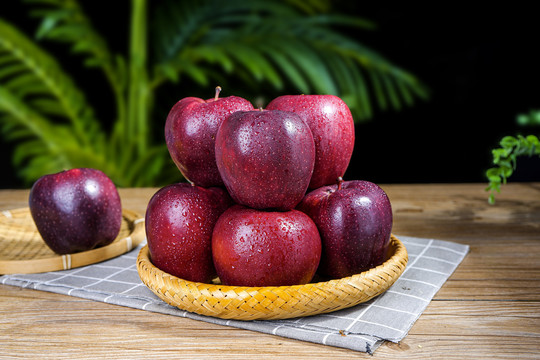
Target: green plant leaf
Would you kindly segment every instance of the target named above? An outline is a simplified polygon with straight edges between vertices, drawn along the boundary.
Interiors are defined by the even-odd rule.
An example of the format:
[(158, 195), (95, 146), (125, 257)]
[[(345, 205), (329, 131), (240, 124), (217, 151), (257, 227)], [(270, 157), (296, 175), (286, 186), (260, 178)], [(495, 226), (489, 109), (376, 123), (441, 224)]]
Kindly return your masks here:
[[(5, 88), (23, 99), (31, 95), (36, 96), (40, 94), (48, 99), (49, 106), (51, 101), (56, 101), (60, 114), (74, 126), (76, 139), (86, 145), (92, 144), (97, 145), (95, 136), (99, 128), (99, 124), (93, 115), (93, 111), (86, 102), (84, 96), (69, 77), (65, 74), (57, 62), (34, 44), (25, 36), (9, 24), (0, 19), (0, 54), (10, 58), (13, 64), (17, 64), (18, 71), (4, 76), (1, 80)], [(34, 108), (35, 111), (40, 112), (40, 108)]]
[(485, 190), (491, 192), (487, 201), (491, 204), (495, 204), (495, 192), (500, 192), (500, 184), (506, 184), (508, 178), (512, 175), (516, 168), (517, 164), (517, 159), (522, 156), (528, 155), (529, 156), (540, 155), (540, 143), (538, 137), (534, 135), (529, 135), (525, 137), (521, 135), (515, 136), (505, 136), (500, 141), (500, 148), (492, 149), (493, 161), (494, 166), (486, 171), (486, 176), (489, 182), (488, 186)]
[[(53, 1), (33, 0), (25, 0), (25, 2), (32, 4), (36, 6), (43, 5), (43, 7), (36, 8), (30, 13), (35, 17), (43, 19), (35, 35), (39, 39), (43, 39), (70, 44), (73, 53), (84, 53), (87, 57), (87, 64), (102, 67), (112, 87), (115, 88), (122, 83), (120, 80), (124, 75), (121, 73), (122, 69), (115, 64), (115, 57), (110, 50), (105, 40), (95, 29), (91, 22), (87, 17), (81, 7), (78, 1), (74, 0)], [(120, 88), (116, 91), (121, 93)]]
[[(159, 86), (167, 82), (177, 82), (181, 87), (186, 79), (204, 88), (211, 83), (243, 83), (251, 88), (296, 89), (298, 93), (321, 93), (341, 96), (351, 108), (356, 120), (369, 119), (377, 106), (382, 109), (400, 109), (428, 96), (425, 86), (412, 75), (345, 33), (346, 28), (374, 30), (375, 24), (363, 18), (334, 13), (329, 0), (227, 0), (198, 0), (151, 2), (144, 0), (130, 0), (130, 29), (126, 54), (114, 53), (107, 43), (107, 37), (99, 34), (77, 0), (26, 0), (32, 16), (42, 19), (35, 34), (40, 46), (7, 22), (0, 20), (0, 128), (3, 138), (15, 143), (14, 162), (28, 184), (44, 174), (72, 167), (93, 167), (103, 170), (120, 186), (154, 186), (181, 179), (181, 174), (173, 163), (161, 139), (155, 144), (153, 124), (163, 122), (153, 115), (154, 98)], [(116, 102), (116, 114), (98, 121), (83, 92), (76, 86), (74, 81), (44, 49), (50, 42), (65, 43), (85, 66), (101, 69), (109, 83)], [(530, 147), (519, 147), (518, 152), (535, 153)], [(505, 160), (506, 152), (500, 152), (499, 158), (513, 165), (513, 159)], [(498, 174), (500, 179), (509, 173), (505, 166)], [(147, 16), (153, 9), (151, 26), (147, 26)], [(153, 54), (148, 52), (147, 44), (155, 45)], [(153, 36), (153, 41), (148, 41), (149, 30)], [(524, 138), (529, 146), (534, 141)], [(112, 121), (111, 127), (101, 126)], [(97, 89), (105, 94), (109, 89)]]
[[(157, 43), (153, 85), (157, 86), (170, 76), (172, 68), (179, 74), (186, 73), (191, 68), (186, 61), (192, 61), (195, 66), (205, 70), (204, 64), (218, 64), (229, 72), (234, 70), (236, 75), (259, 82), (266, 82), (279, 91), (287, 83), (296, 87), (299, 93), (313, 93), (332, 94), (348, 99), (356, 119), (369, 119), (372, 115), (373, 100), (382, 111), (391, 108), (399, 111), (404, 105), (412, 106), (418, 98), (426, 99), (429, 95), (425, 87), (415, 77), (357, 41), (336, 31), (333, 27), (357, 27), (370, 30), (375, 27), (373, 23), (364, 19), (341, 14), (320, 13), (319, 5), (284, 6), (282, 2), (269, 0), (248, 2), (232, 0), (225, 2), (202, 0), (195, 6), (188, 2), (176, 3), (170, 2), (155, 14)], [(206, 83), (210, 78), (196, 73), (198, 83), (204, 78)], [(207, 69), (209, 77), (213, 73)], [(352, 78), (357, 84), (351, 83)]]
[(526, 114), (519, 114), (516, 119), (516, 122), (521, 126), (540, 126), (540, 110), (533, 110)]

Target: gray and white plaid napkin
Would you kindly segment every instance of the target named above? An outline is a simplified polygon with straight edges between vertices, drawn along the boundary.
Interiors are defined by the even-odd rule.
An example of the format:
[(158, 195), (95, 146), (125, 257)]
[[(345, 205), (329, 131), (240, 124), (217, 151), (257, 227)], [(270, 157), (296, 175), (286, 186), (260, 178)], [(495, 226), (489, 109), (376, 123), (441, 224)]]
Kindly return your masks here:
[(385, 341), (398, 342), (403, 339), (436, 293), (461, 262), (469, 250), (469, 246), (439, 240), (397, 236), (406, 246), (409, 256), (409, 262), (403, 274), (389, 290), (369, 302), (347, 309), (331, 313), (295, 319), (267, 321), (244, 321), (226, 320), (204, 316), (180, 310), (165, 303), (152, 293), (140, 280), (136, 268), (136, 259), (141, 246), (130, 252), (119, 257), (93, 265), (75, 269), (54, 272), (35, 274), (7, 275), (0, 277), (0, 282), (4, 284), (64, 294), (129, 307), (189, 318), (306, 341), (351, 349), (364, 352), (372, 353)]

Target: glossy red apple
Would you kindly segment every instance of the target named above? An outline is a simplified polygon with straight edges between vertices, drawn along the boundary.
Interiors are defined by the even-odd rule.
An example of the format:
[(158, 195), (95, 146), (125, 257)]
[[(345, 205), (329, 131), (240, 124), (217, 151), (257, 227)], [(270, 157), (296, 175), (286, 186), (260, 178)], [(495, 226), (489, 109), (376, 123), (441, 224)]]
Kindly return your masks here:
[(323, 250), (318, 273), (333, 278), (340, 278), (359, 273), (381, 264), (385, 259), (389, 244), (392, 226), (392, 211), (390, 202), (385, 192), (376, 184), (366, 181), (350, 181), (344, 182), (340, 179), (339, 183), (335, 185), (322, 187), (307, 194), (297, 208), (311, 217), (317, 226), (320, 232), (323, 245)]
[(217, 87), (215, 98), (205, 100), (194, 97), (188, 97), (180, 100), (173, 106), (168, 115), (165, 126), (165, 139), (171, 157), (185, 178), (196, 185), (205, 187), (222, 186), (223, 184), (215, 163), (214, 146), (216, 133), (220, 124), (227, 116), (236, 111), (243, 110), (252, 110), (253, 106), (249, 101), (240, 97), (232, 96), (221, 98), (217, 97), (221, 88)]
[(147, 240), (151, 261), (155, 266), (168, 273), (186, 280), (208, 283), (217, 275), (213, 265), (211, 247), (211, 239), (214, 226), (220, 215), (233, 203), (225, 189), (215, 187), (209, 188), (204, 188), (185, 183), (178, 183), (164, 187), (154, 194), (147, 207), (145, 221)]
[(314, 141), (310, 129), (299, 116), (291, 112), (254, 110), (256, 111), (237, 111), (225, 119), (217, 132), (215, 153), (217, 166), (225, 185), (233, 199), (240, 204), (259, 209), (291, 210), (300, 202), (308, 187), (313, 170), (315, 155)]
[(355, 136), (354, 122), (348, 106), (338, 97), (331, 95), (285, 95), (277, 98), (269, 103), (266, 109), (271, 110), (282, 110), (296, 112), (308, 125), (312, 132), (315, 144), (316, 152), (315, 164), (312, 178), (309, 185), (309, 189), (315, 189), (325, 185), (334, 184), (338, 177), (342, 177), (347, 169), (353, 152)]
[(30, 211), (37, 228), (45, 243), (57, 254), (69, 254), (89, 250), (112, 243), (119, 233), (122, 220), (122, 210), (120, 197), (114, 184), (104, 173), (98, 170), (89, 168), (78, 168), (43, 176), (35, 182), (30, 192), (29, 201)]
[(219, 219), (214, 229), (212, 241), (212, 250), (215, 267), (222, 283), (227, 285), (244, 286), (274, 286), (304, 284), (310, 281), (314, 275), (320, 260), (321, 252), (321, 241), (319, 233), (313, 221), (306, 215), (298, 211), (277, 212), (256, 210), (239, 205), (235, 205), (227, 210)]

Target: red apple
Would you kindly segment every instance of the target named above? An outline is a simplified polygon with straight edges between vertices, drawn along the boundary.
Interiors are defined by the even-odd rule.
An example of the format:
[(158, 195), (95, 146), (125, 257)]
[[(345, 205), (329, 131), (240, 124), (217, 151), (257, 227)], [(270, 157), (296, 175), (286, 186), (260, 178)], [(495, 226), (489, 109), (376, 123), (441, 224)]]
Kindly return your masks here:
[(227, 285), (244, 286), (274, 286), (304, 284), (309, 282), (315, 274), (321, 255), (321, 241), (318, 230), (312, 220), (304, 214), (295, 210), (284, 212), (277, 212), (256, 210), (239, 205), (235, 205), (227, 210), (219, 219), (214, 229), (212, 240), (212, 250), (215, 267), (222, 283)]
[(242, 98), (234, 96), (222, 98), (217, 97), (221, 88), (217, 87), (215, 98), (205, 100), (194, 97), (189, 97), (182, 99), (175, 104), (168, 115), (165, 126), (165, 138), (170, 155), (181, 172), (187, 180), (199, 186), (207, 187), (224, 185), (216, 167), (214, 151), (215, 136), (219, 126), (225, 117), (236, 111), (243, 110), (252, 110), (253, 106), (250, 102)]
[(347, 105), (338, 97), (331, 95), (288, 95), (278, 97), (269, 103), (266, 109), (271, 110), (282, 110), (296, 112), (308, 125), (312, 132), (315, 144), (316, 152), (315, 164), (312, 178), (309, 185), (309, 189), (315, 189), (325, 185), (334, 184), (338, 177), (342, 177), (347, 169), (353, 152), (355, 137), (354, 121)]
[(226, 191), (220, 188), (204, 188), (185, 183), (179, 183), (166, 186), (154, 194), (147, 207), (145, 221), (147, 240), (151, 260), (155, 266), (170, 274), (189, 281), (210, 282), (216, 275), (212, 260), (211, 239), (214, 226), (219, 216), (233, 203)]
[(44, 241), (57, 254), (69, 254), (89, 250), (112, 243), (119, 233), (122, 220), (122, 210), (120, 197), (114, 184), (104, 173), (98, 170), (89, 168), (78, 168), (43, 176), (35, 182), (30, 192), (29, 201), (30, 211), (37, 228)]
[(297, 208), (311, 217), (320, 231), (323, 247), (321, 262), (318, 273), (334, 278), (340, 278), (359, 273), (381, 264), (384, 260), (389, 245), (392, 226), (392, 211), (390, 202), (385, 192), (376, 184), (366, 181), (350, 181), (344, 182), (340, 179), (337, 185), (321, 187), (307, 194)]
[(300, 202), (306, 191), (313, 171), (315, 152), (314, 142), (310, 129), (299, 116), (291, 112), (254, 110), (256, 111), (238, 111), (226, 118), (217, 132), (215, 148), (216, 162), (223, 181), (233, 199), (240, 204), (259, 209), (291, 210)]

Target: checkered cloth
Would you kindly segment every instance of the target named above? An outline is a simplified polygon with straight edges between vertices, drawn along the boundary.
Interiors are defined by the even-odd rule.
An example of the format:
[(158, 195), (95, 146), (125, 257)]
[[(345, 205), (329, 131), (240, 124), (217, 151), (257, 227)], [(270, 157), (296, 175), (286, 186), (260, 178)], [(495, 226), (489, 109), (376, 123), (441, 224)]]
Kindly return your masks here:
[(226, 320), (204, 316), (180, 310), (165, 303), (152, 293), (140, 280), (136, 268), (136, 260), (140, 247), (122, 256), (93, 265), (69, 270), (37, 274), (7, 275), (0, 277), (0, 283), (69, 295), (118, 305), (189, 318), (317, 343), (340, 347), (371, 353), (386, 340), (396, 342), (402, 340), (436, 293), (461, 262), (469, 250), (468, 246), (445, 241), (398, 236), (406, 247), (409, 255), (409, 262), (403, 274), (392, 287), (383, 294), (368, 302), (351, 308), (331, 313), (295, 319), (267, 321), (244, 321)]

